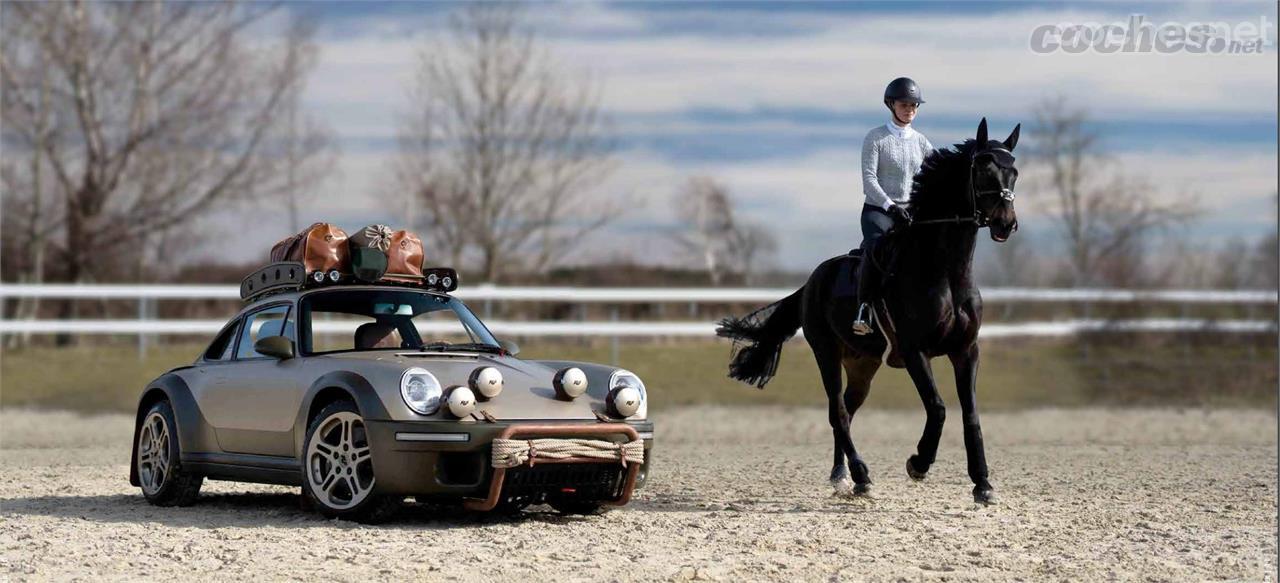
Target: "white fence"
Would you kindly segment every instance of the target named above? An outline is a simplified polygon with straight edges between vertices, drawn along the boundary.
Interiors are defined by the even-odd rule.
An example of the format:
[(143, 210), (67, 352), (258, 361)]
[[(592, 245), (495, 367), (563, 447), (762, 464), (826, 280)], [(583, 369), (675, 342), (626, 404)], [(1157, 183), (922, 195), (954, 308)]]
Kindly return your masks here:
[[(769, 303), (792, 293), (796, 288), (677, 288), (655, 287), (607, 288), (545, 287), (502, 287), (491, 285), (481, 285), (459, 289), (453, 295), (467, 301), (533, 301), (577, 303)], [(1190, 303), (1199, 304), (1277, 304), (1277, 292), (1268, 290), (1151, 290), (1019, 288), (985, 288), (982, 293), (985, 302)], [(95, 299), (239, 299), (239, 287), (227, 285), (140, 285), (118, 284), (83, 285), (55, 284), (30, 285), (24, 284), (0, 284), (0, 299), (13, 297)]]
[[(222, 285), (42, 285), (0, 284), (0, 300), (20, 297), (54, 299), (135, 300), (138, 304), (138, 319), (62, 320), (0, 320), (0, 333), (41, 334), (63, 333), (86, 334), (205, 334), (219, 331), (225, 320), (162, 320), (151, 318), (151, 306), (158, 300), (191, 299), (238, 300), (239, 287)], [(766, 304), (794, 292), (793, 288), (617, 288), (503, 287), (484, 285), (461, 289), (455, 295), (469, 302), (522, 301), (579, 304), (652, 304), (677, 303), (694, 305), (706, 303)], [(1029, 302), (1221, 304), (1228, 305), (1276, 305), (1278, 293), (1270, 291), (1050, 289), (1038, 288), (992, 288), (982, 291), (986, 304)], [(1127, 320), (1085, 319), (985, 324), (980, 333), (985, 338), (1028, 336), (1064, 336), (1085, 332), (1153, 332), (1202, 331), (1232, 333), (1265, 333), (1277, 330), (1275, 320), (1215, 320), (1195, 318)], [(708, 337), (714, 334), (715, 323), (704, 321), (617, 321), (616, 313), (610, 321), (489, 321), (485, 322), (496, 334), (513, 336)]]

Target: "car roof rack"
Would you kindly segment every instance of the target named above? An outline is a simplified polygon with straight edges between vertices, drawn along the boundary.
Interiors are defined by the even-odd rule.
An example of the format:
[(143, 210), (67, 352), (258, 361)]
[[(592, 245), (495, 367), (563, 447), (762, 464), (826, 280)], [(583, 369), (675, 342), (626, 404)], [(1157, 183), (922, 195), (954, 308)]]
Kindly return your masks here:
[(386, 274), (396, 280), (384, 279), (372, 282), (360, 280), (352, 274), (334, 270), (328, 272), (316, 271), (309, 275), (301, 262), (274, 262), (254, 271), (240, 282), (240, 295), (243, 301), (251, 302), (273, 294), (323, 287), (339, 287), (345, 285), (383, 285), (391, 287), (404, 287), (446, 293), (456, 290), (460, 281), (455, 269), (442, 267), (424, 269), (422, 275)]

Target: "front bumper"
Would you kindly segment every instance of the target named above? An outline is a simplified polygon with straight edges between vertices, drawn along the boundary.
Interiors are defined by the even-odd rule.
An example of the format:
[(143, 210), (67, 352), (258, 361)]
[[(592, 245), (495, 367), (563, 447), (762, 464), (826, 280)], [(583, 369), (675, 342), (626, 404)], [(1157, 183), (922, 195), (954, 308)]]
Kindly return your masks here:
[[(643, 421), (608, 424), (593, 420), (538, 420), (502, 421), (495, 423), (466, 421), (446, 422), (435, 421), (423, 422), (381, 421), (370, 420), (366, 422), (378, 492), (415, 497), (428, 500), (455, 500), (463, 498), (491, 499), (496, 476), (501, 487), (501, 471), (491, 467), (491, 443), (507, 431), (530, 425), (575, 428), (601, 428), (613, 425), (623, 425), (634, 430), (644, 443), (644, 463), (634, 473), (636, 487), (641, 487), (646, 480), (651, 463), (654, 427), (651, 421)], [(540, 437), (573, 436), (551, 430), (537, 432)], [(610, 437), (599, 436), (594, 439), (626, 440), (621, 434)]]

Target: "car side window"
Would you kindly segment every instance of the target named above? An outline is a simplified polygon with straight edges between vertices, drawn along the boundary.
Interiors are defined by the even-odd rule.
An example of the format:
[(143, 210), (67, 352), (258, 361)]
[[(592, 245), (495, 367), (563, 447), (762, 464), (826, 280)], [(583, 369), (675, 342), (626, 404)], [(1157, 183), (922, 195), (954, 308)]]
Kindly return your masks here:
[(271, 307), (245, 316), (241, 329), (239, 342), (236, 351), (236, 359), (264, 358), (265, 356), (258, 353), (254, 350), (254, 344), (262, 338), (280, 335), (287, 335), (289, 306), (287, 304)]
[(214, 361), (223, 361), (230, 360), (235, 346), (234, 342), (239, 326), (239, 320), (226, 328), (214, 341), (206, 351), (204, 356), (205, 360)]

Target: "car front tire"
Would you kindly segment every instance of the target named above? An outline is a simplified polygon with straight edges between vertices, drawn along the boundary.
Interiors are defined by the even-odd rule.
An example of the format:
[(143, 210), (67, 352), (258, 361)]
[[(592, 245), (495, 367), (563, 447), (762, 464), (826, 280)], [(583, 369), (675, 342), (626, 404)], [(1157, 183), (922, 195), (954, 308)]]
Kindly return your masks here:
[(337, 401), (325, 407), (309, 424), (303, 450), (302, 471), (302, 491), (307, 502), (324, 516), (370, 523), (381, 522), (391, 517), (399, 507), (400, 500), (377, 493), (368, 434), (363, 420), (356, 405), (349, 401)]
[(203, 476), (189, 472), (182, 467), (174, 413), (168, 401), (159, 401), (149, 409), (138, 429), (137, 435), (135, 463), (141, 489), (147, 501), (156, 506), (188, 506), (195, 503), (203, 482)]

